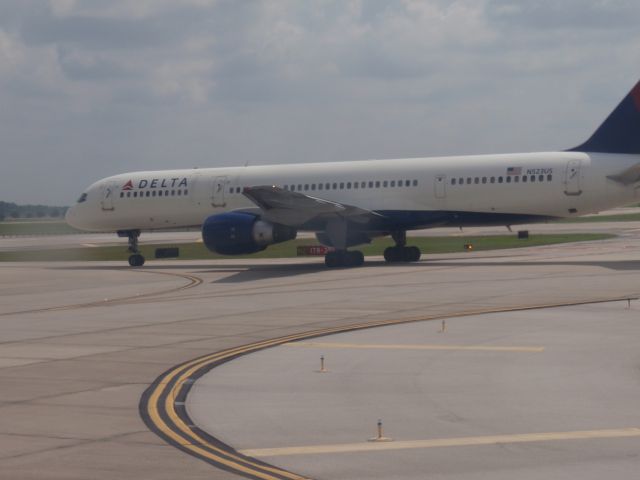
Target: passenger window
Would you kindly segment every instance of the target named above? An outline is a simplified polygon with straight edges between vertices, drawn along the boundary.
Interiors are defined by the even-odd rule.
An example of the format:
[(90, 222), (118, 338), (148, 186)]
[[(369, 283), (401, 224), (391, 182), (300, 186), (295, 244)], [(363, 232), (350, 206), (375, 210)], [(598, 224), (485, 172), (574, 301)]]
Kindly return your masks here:
[(452, 180), (451, 178), (451, 183), (452, 185), (456, 185), (456, 180), (454, 177)]
[(183, 192), (184, 195), (187, 195), (188, 194), (188, 190), (185, 189)]
[(480, 177), (475, 177), (474, 179), (474, 183), (477, 184), (479, 184), (480, 179), (478, 178)]
[(330, 187), (330, 183), (326, 183), (325, 185), (325, 189), (328, 190), (330, 190), (331, 186)]
[(315, 191), (316, 187), (316, 184), (311, 184), (311, 190), (314, 191)]
[(366, 189), (366, 182), (362, 181), (364, 182), (361, 182), (360, 187), (364, 189), (365, 187)]
[(471, 177), (467, 177), (467, 182), (465, 183), (470, 184), (472, 183), (472, 181)]
[(495, 183), (495, 177), (490, 177), (490, 183), (493, 183), (491, 184)]
[(341, 190), (343, 190), (345, 186), (344, 182), (340, 182), (339, 186)]
[(333, 183), (333, 187), (332, 187), (335, 191), (338, 187), (337, 186), (337, 183)]
[(351, 189), (351, 182), (347, 182), (346, 187), (347, 185), (347, 189)]
[(386, 181), (383, 181), (383, 186), (385, 189), (388, 185), (388, 181), (384, 180)]
[(413, 186), (418, 186), (418, 180), (413, 180)]
[(358, 189), (359, 187), (359, 182), (354, 182), (353, 187), (355, 188), (353, 189)]
[(369, 181), (368, 183), (368, 187), (371, 188), (375, 187), (374, 186), (374, 182), (373, 181)]
[(526, 175), (523, 175), (522, 178), (522, 182), (525, 183), (527, 182), (528, 178)]
[(520, 178), (517, 174), (514, 178), (514, 183), (518, 183)]
[(533, 182), (535, 182), (536, 178), (535, 175), (531, 175), (530, 177), (530, 181)]
[(395, 187), (395, 181), (390, 181), (390, 187)]
[(485, 184), (487, 183), (487, 177), (482, 177), (482, 183)]
[(539, 175), (538, 180), (539, 181), (541, 182), (544, 181), (544, 175), (540, 174), (542, 175)]
[(146, 192), (145, 196), (148, 197), (150, 197), (150, 191), (146, 191)]
[(381, 184), (380, 185), (380, 181), (376, 181), (375, 183), (375, 187), (378, 188), (380, 188)]
[(120, 192), (120, 198), (123, 198), (124, 196), (124, 192)]
[(304, 186), (304, 190), (307, 191), (309, 190), (309, 184), (305, 184)]
[(547, 181), (552, 181), (552, 176), (553, 175), (549, 174), (547, 176)]
[(512, 177), (508, 176), (506, 178), (506, 183), (511, 183), (511, 178)]
[(411, 183), (410, 184), (410, 180), (405, 180), (405, 187), (410, 187)]
[(134, 191), (133, 193), (133, 197), (137, 197), (137, 192)]
[(504, 177), (500, 176), (498, 178), (498, 183), (503, 183), (503, 178)]

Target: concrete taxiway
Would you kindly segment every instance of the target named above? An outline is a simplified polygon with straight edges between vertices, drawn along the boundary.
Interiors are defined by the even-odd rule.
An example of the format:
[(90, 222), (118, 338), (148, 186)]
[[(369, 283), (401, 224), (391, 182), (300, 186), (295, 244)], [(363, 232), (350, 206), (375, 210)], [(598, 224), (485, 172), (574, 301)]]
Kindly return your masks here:
[[(611, 308), (626, 316), (640, 311), (636, 302), (627, 314), (622, 304), (580, 306), (556, 322), (542, 314), (520, 312), (514, 317), (453, 317), (480, 311), (638, 296), (640, 292), (640, 237), (631, 229), (622, 237), (606, 241), (501, 251), (435, 255), (415, 265), (385, 265), (381, 259), (370, 259), (364, 268), (327, 270), (320, 259), (216, 261), (151, 261), (141, 269), (131, 269), (120, 263), (8, 263), (0, 265), (0, 479), (73, 478), (239, 478), (177, 448), (151, 431), (139, 415), (140, 398), (163, 372), (192, 359), (273, 338), (367, 322), (450, 316), (448, 333), (436, 337), (437, 321), (400, 327), (392, 342), (396, 346), (411, 336), (414, 344), (444, 343), (545, 348), (543, 353), (415, 350), (322, 349), (331, 371), (322, 381), (343, 381), (355, 396), (356, 379), (373, 356), (387, 358), (385, 374), (366, 377), (361, 418), (334, 412), (344, 429), (307, 430), (303, 414), (312, 405), (304, 405), (274, 432), (265, 417), (254, 424), (239, 414), (248, 403), (239, 404), (217, 414), (218, 421), (208, 424), (206, 414), (198, 418), (212, 436), (237, 448), (293, 447), (358, 443), (373, 435), (377, 418), (382, 416), (387, 431), (396, 441), (486, 437), (597, 430), (609, 435), (580, 448), (574, 439), (520, 443), (503, 440), (499, 444), (405, 449), (372, 453), (324, 454), (258, 457), (302, 474), (327, 478), (358, 478), (386, 461), (397, 465), (396, 478), (413, 478), (422, 465), (416, 458), (427, 456), (441, 478), (506, 478), (509, 470), (535, 476), (537, 465), (558, 477), (580, 475), (592, 479), (606, 467), (621, 479), (637, 464), (638, 439), (622, 437), (621, 430), (639, 425), (628, 396), (637, 395), (630, 368), (640, 360), (630, 346), (635, 334), (631, 320), (605, 310)], [(389, 378), (408, 363), (397, 356), (429, 358), (436, 372), (427, 367), (412, 386), (415, 397), (389, 391)], [(269, 408), (256, 409), (274, 419), (283, 413), (273, 409), (279, 397), (285, 406), (295, 401), (297, 373), (285, 369), (278, 381), (289, 387), (271, 396)], [(320, 352), (317, 348), (284, 346), (256, 355), (270, 355), (274, 365), (292, 355), (305, 356), (304, 373), (316, 366)], [(339, 343), (383, 344), (382, 330), (348, 334), (371, 336), (334, 340)], [(243, 387), (245, 401), (260, 400), (254, 370), (239, 374), (255, 377)], [(249, 354), (223, 366), (234, 369), (255, 361)], [(537, 404), (527, 395), (548, 391), (543, 388), (558, 388)], [(414, 426), (403, 412), (407, 407), (422, 411)], [(430, 400), (419, 410), (417, 401), (424, 392)], [(612, 412), (593, 412), (598, 405), (609, 406)], [(513, 401), (494, 404), (500, 393)], [(408, 377), (399, 375), (397, 381), (407, 389)], [(333, 412), (339, 400), (326, 398)], [(601, 385), (599, 398), (587, 395)], [(496, 414), (497, 404), (507, 413), (503, 418)], [(447, 368), (461, 379), (445, 376)], [(571, 415), (570, 401), (578, 399)], [(579, 389), (580, 377), (588, 383)], [(417, 334), (403, 328), (421, 329)]]
[[(460, 478), (598, 478), (615, 473), (615, 478), (633, 478), (640, 469), (640, 424), (638, 368), (639, 304), (630, 310), (626, 301), (449, 318), (443, 331), (441, 321), (420, 322), (364, 330), (289, 343), (240, 358), (214, 369), (196, 381), (187, 401), (190, 418), (196, 425), (237, 448), (242, 453), (311, 478), (387, 479)], [(388, 441), (375, 442), (378, 418), (382, 420), (382, 434)], [(320, 372), (320, 356), (324, 359), (324, 373)]]

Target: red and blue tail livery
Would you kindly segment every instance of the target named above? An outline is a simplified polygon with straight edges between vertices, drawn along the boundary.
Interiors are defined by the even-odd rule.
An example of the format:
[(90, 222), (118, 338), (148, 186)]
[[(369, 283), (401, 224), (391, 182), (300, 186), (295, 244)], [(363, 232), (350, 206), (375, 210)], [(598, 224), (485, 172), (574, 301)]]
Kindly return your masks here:
[(640, 154), (640, 80), (628, 94), (586, 142), (570, 150), (572, 151), (593, 152), (627, 154)]

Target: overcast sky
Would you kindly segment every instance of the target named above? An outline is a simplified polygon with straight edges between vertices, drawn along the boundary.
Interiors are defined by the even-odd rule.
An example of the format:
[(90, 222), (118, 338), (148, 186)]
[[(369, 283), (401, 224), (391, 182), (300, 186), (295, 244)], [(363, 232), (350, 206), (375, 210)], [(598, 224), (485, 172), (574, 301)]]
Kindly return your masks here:
[(70, 204), (91, 182), (111, 174), (139, 170), (400, 157), (567, 149), (585, 140), (640, 77), (640, 2), (633, 0), (334, 1), (108, 0), (1, 0), (0, 13), (0, 200), (22, 203)]

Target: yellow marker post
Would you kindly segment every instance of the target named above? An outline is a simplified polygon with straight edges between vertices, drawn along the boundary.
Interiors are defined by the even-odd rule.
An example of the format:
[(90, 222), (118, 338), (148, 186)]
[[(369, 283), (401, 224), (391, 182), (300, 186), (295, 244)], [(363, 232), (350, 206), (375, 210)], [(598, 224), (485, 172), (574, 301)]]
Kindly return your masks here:
[(325, 367), (325, 362), (323, 354), (320, 358), (320, 370), (316, 371), (316, 373), (328, 373), (328, 371)]
[(445, 333), (446, 331), (446, 321), (447, 320), (443, 319), (441, 325), (441, 331), (440, 329), (439, 333)]

